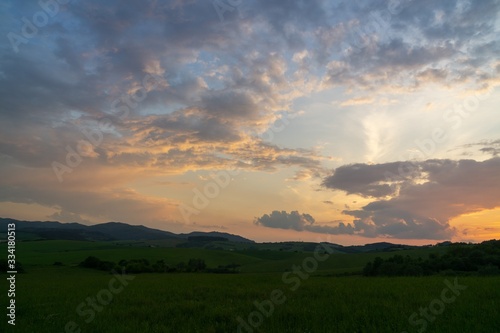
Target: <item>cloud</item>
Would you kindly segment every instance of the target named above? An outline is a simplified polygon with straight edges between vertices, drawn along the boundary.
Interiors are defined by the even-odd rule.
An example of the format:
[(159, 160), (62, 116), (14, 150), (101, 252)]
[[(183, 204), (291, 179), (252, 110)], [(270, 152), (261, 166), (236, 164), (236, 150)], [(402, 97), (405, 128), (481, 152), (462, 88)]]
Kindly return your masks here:
[[(334, 170), (333, 175), (326, 177), (323, 181), (323, 185), (328, 188), (342, 190), (349, 194), (357, 194), (366, 197), (384, 197), (396, 194), (397, 188), (393, 185), (398, 182), (411, 180), (415, 171), (416, 165), (410, 162), (394, 162), (383, 164), (364, 164), (360, 163), (351, 165), (342, 166)], [(398, 175), (397, 179), (394, 175)]]
[(477, 149), (482, 153), (491, 155), (493, 157), (499, 156), (500, 154), (500, 140), (486, 140), (484, 141), (468, 144), (458, 147), (457, 149), (465, 150), (464, 154), (469, 154), (468, 150), (469, 148), (473, 148)]
[(246, 93), (234, 91), (226, 91), (208, 94), (202, 98), (201, 102), (208, 115), (222, 119), (243, 119), (248, 120), (257, 119), (259, 115), (259, 108), (249, 93)]
[[(335, 53), (344, 55), (334, 60), (343, 66), (328, 70), (324, 83), (336, 86), (364, 87), (369, 90), (398, 91), (408, 91), (432, 82), (447, 85), (468, 82), (477, 89), (482, 89), (483, 85), (498, 84), (490, 81), (489, 76), (495, 72), (496, 61), (490, 54), (498, 49), (495, 28), (500, 3), (495, 0), (465, 2), (458, 0), (438, 4), (427, 1), (428, 6), (421, 7), (421, 3), (409, 1), (398, 2), (394, 8), (394, 3), (383, 1), (375, 1), (367, 3), (359, 2), (352, 6), (358, 7), (349, 11), (345, 6), (338, 8), (338, 13), (343, 13), (343, 19), (339, 19), (338, 23), (329, 29), (319, 30), (330, 32), (321, 34), (323, 44), (331, 47), (327, 50), (321, 48), (322, 59), (332, 58)], [(335, 49), (332, 45), (339, 45), (341, 49)], [(468, 51), (463, 51), (466, 44)]]
[(336, 169), (333, 175), (326, 178), (323, 185), (328, 188), (377, 199), (358, 210), (344, 210), (344, 214), (353, 216), (358, 224), (363, 224), (362, 235), (369, 231), (369, 234), (384, 235), (400, 238), (412, 238), (445, 239), (451, 237), (456, 231), (448, 224), (452, 218), (465, 214), (500, 207), (500, 158), (493, 158), (482, 162), (471, 160), (430, 160), (418, 162), (398, 162), (372, 165), (360, 164), (344, 166)]
[[(288, 229), (318, 233), (357, 235), (367, 237), (389, 237), (403, 239), (450, 239), (458, 231), (449, 224), (450, 220), (461, 215), (492, 209), (500, 206), (500, 158), (493, 158), (482, 162), (471, 160), (430, 160), (419, 162), (397, 162), (373, 165), (359, 164), (344, 166), (336, 169), (334, 175), (326, 178), (323, 185), (328, 188), (345, 191), (350, 194), (358, 194), (375, 200), (357, 210), (345, 209), (342, 214), (354, 217), (353, 222), (339, 221), (327, 224), (317, 224), (311, 215), (296, 212), (275, 211), (255, 219), (255, 224), (271, 228)], [(400, 174), (396, 173), (404, 166), (412, 165), (412, 173)], [(392, 185), (386, 184), (380, 185), (380, 182), (388, 182)]]
[(272, 213), (264, 215), (254, 220), (254, 224), (270, 228), (283, 229), (290, 229), (301, 232), (303, 231), (307, 231), (315, 233), (330, 234), (355, 234), (356, 231), (362, 231), (360, 223), (356, 223), (355, 227), (352, 226), (341, 221), (337, 221), (335, 226), (325, 224), (321, 225), (315, 224), (315, 219), (310, 214), (304, 213), (302, 214), (297, 211), (292, 211), (289, 213), (285, 211), (273, 211)]
[(302, 231), (306, 229), (310, 226), (315, 222), (314, 218), (308, 214), (301, 214), (297, 211), (293, 211), (289, 213), (285, 211), (274, 211), (270, 214), (265, 214), (260, 217), (255, 219), (254, 223), (257, 225), (260, 225), (271, 228), (286, 229), (292, 229), (298, 231)]
[(89, 223), (90, 225), (90, 221), (83, 218), (78, 214), (76, 214), (62, 210), (60, 211), (52, 214), (47, 217), (56, 221), (65, 222), (75, 222), (88, 225)]

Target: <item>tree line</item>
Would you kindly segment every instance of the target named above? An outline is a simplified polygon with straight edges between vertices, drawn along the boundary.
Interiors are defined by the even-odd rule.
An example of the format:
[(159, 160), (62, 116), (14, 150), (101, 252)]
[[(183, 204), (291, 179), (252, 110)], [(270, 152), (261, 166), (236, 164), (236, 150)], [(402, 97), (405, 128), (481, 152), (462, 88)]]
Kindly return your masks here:
[(451, 275), (500, 275), (500, 240), (491, 240), (476, 244), (456, 243), (449, 245), (447, 251), (443, 254), (430, 254), (427, 259), (417, 258), (413, 258), (409, 256), (395, 255), (385, 260), (379, 257), (375, 258), (373, 262), (367, 263), (363, 270), (363, 276), (423, 276), (440, 274)]
[(128, 260), (122, 259), (117, 263), (110, 261), (105, 261), (93, 256), (89, 256), (78, 265), (81, 267), (95, 269), (105, 271), (120, 271), (125, 270), (125, 272), (133, 274), (140, 273), (173, 273), (182, 272), (195, 273), (200, 272), (225, 274), (238, 273), (237, 269), (240, 265), (237, 264), (221, 265), (215, 268), (209, 268), (203, 259), (195, 258), (189, 259), (189, 262), (180, 262), (175, 265), (169, 265), (163, 260), (159, 260), (151, 264), (149, 260), (145, 259), (134, 259)]

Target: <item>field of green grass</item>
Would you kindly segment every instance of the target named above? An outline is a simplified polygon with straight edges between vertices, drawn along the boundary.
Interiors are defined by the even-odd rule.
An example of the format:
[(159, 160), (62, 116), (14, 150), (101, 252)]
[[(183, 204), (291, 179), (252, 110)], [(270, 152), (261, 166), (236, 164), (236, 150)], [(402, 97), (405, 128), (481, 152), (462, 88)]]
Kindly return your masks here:
[[(467, 287), (443, 294), (450, 302), (441, 302), (446, 279), (453, 285), (455, 277), (440, 276), (413, 278), (369, 278), (358, 276), (337, 277), (332, 275), (344, 272), (356, 272), (376, 256), (391, 256), (395, 253), (369, 254), (333, 254), (308, 275), (302, 268), (300, 273), (289, 272), (293, 266), (305, 263), (312, 253), (268, 251), (213, 251), (194, 249), (131, 247), (109, 243), (65, 241), (18, 242), (16, 252), (17, 260), (23, 263), (27, 273), (17, 275), (16, 288), (16, 327), (8, 326), (5, 314), (0, 326), (0, 332), (58, 333), (67, 332), (176, 332), (284, 332), (318, 333), (325, 332), (454, 332), (500, 332), (500, 277), (459, 277), (457, 283)], [(233, 263), (241, 264), (241, 274), (178, 273), (164, 274), (137, 274), (124, 279), (105, 272), (81, 268), (76, 265), (90, 255), (110, 261), (145, 258), (151, 261), (163, 259), (172, 264), (195, 258), (203, 258), (209, 267)], [(402, 254), (426, 256), (432, 249), (404, 250)], [(2, 295), (9, 289), (4, 274), (0, 284)], [(437, 314), (427, 313), (428, 319), (419, 311), (431, 306)], [(6, 309), (7, 297), (0, 298), (0, 307)], [(65, 266), (53, 266), (55, 261), (62, 262)], [(5, 244), (0, 244), (0, 251), (5, 252)]]
[[(60, 262), (67, 266), (75, 266), (89, 256), (95, 256), (102, 260), (118, 262), (122, 259), (140, 259), (145, 258), (150, 261), (165, 260), (166, 264), (174, 265), (180, 262), (186, 262), (191, 258), (200, 258), (205, 260), (206, 264), (210, 267), (235, 263), (241, 265), (240, 271), (244, 273), (273, 272), (282, 272), (290, 268), (295, 264), (299, 264), (306, 258), (311, 256), (313, 252), (286, 252), (266, 250), (238, 250), (234, 251), (222, 250), (209, 250), (197, 248), (180, 248), (137, 246), (133, 246), (128, 243), (76, 241), (58, 240), (19, 242), (17, 248), (17, 259), (28, 269), (32, 267), (44, 267), (55, 262)], [(316, 274), (332, 274), (348, 272), (360, 272), (366, 263), (378, 256), (384, 258), (392, 257), (396, 252), (379, 253), (342, 254), (332, 253), (325, 262), (321, 262)], [(443, 252), (445, 248), (422, 248), (413, 250), (405, 250), (397, 252), (403, 255), (427, 257), (429, 253)], [(0, 247), (0, 251), (6, 252), (6, 244), (2, 243)]]

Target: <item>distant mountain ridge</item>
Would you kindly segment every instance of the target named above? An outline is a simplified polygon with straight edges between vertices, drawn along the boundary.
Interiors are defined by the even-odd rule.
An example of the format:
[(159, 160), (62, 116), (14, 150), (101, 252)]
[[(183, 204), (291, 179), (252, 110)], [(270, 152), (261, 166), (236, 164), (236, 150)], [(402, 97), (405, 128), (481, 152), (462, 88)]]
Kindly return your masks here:
[(100, 241), (141, 240), (186, 239), (191, 236), (223, 237), (229, 241), (247, 243), (254, 243), (254, 241), (240, 236), (227, 233), (215, 232), (194, 232), (186, 234), (177, 234), (147, 227), (140, 225), (131, 225), (119, 222), (110, 222), (88, 226), (78, 223), (64, 223), (52, 221), (22, 221), (9, 218), (0, 218), (0, 232), (6, 232), (8, 223), (16, 223), (16, 230), (35, 234), (43, 238), (50, 239), (89, 240)]
[[(302, 251), (309, 252), (315, 250), (317, 243), (292, 241), (269, 243), (259, 243), (241, 236), (227, 233), (213, 231), (209, 232), (193, 231), (195, 232), (177, 234), (140, 225), (131, 225), (120, 222), (110, 222), (88, 226), (78, 223), (64, 223), (52, 221), (22, 221), (9, 218), (0, 218), (0, 233), (6, 233), (8, 223), (15, 223), (17, 231), (33, 234), (44, 239), (78, 240), (85, 241), (143, 241), (172, 240), (187, 241), (180, 246), (189, 247), (204, 247), (209, 243), (225, 240), (236, 243), (247, 244), (243, 246), (258, 249), (272, 249), (282, 251)], [(369, 244), (345, 246), (333, 243), (327, 244), (338, 253), (388, 252), (429, 246), (416, 246), (383, 242)], [(434, 246), (449, 246), (452, 242), (442, 242)]]

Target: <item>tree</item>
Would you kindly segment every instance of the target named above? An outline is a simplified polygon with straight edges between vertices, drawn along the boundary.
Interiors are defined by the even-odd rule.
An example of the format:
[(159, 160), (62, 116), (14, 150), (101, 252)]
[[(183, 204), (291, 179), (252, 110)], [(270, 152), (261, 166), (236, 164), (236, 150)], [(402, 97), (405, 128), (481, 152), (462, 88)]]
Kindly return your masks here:
[(200, 259), (190, 259), (187, 266), (187, 270), (190, 272), (194, 271), (195, 272), (203, 271), (206, 269), (206, 265), (204, 260)]

